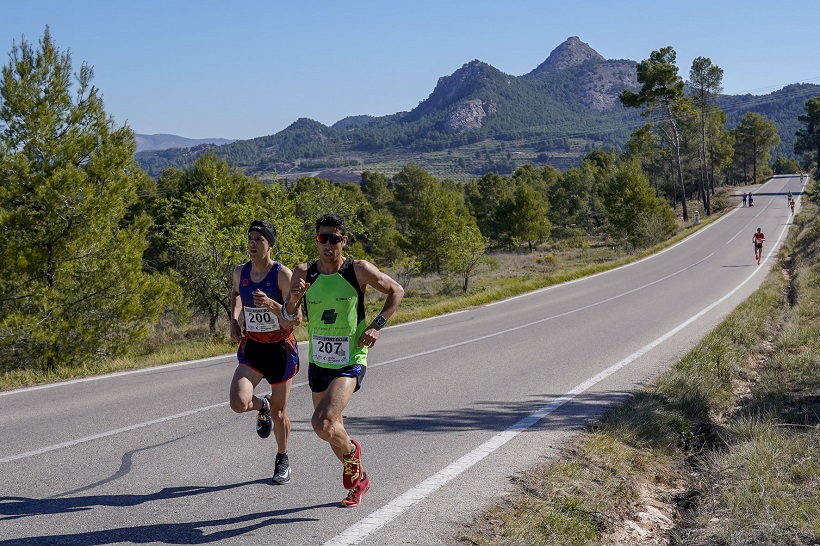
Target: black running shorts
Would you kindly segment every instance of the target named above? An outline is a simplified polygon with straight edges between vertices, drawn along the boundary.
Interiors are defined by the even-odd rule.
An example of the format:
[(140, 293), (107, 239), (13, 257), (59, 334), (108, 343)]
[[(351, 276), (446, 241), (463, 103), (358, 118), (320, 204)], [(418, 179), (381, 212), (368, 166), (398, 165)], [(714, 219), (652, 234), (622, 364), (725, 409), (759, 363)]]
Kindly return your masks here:
[(341, 368), (327, 368), (321, 367), (311, 362), (308, 369), (308, 378), (311, 391), (316, 393), (323, 392), (328, 389), (332, 381), (338, 377), (347, 377), (356, 378), (356, 385), (354, 392), (359, 391), (367, 367), (360, 364), (352, 365)]
[(270, 385), (286, 382), (297, 374), (299, 369), (298, 354), (295, 348), (295, 340), (291, 345), (286, 339), (278, 342), (263, 343), (245, 338), (241, 342), (237, 352), (237, 358), (240, 364), (246, 365), (264, 376)]

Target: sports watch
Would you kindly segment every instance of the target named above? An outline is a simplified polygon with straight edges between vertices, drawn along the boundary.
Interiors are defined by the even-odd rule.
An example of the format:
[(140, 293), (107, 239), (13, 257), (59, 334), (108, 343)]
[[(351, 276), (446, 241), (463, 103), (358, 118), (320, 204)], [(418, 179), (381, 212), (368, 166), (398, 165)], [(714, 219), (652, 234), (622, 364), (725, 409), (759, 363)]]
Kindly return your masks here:
[(380, 330), (385, 326), (387, 321), (382, 315), (378, 315), (373, 319), (372, 323), (376, 330)]

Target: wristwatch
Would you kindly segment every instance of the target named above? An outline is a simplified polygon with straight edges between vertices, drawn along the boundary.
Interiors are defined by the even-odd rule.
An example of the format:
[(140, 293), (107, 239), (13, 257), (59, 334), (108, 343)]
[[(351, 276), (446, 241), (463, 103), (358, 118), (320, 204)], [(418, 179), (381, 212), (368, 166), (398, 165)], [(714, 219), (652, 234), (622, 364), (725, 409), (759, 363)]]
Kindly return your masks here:
[(382, 315), (379, 315), (373, 319), (372, 323), (374, 327), (378, 330), (380, 330), (385, 326), (387, 321)]

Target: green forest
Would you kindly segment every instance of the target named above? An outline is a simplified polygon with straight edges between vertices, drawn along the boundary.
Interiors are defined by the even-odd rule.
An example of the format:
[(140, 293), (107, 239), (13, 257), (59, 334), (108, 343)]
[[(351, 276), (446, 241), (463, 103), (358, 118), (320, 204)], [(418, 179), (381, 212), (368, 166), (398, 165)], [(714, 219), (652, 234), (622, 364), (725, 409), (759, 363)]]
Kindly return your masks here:
[[(107, 115), (89, 65), (73, 66), (69, 52), (60, 50), (47, 31), (37, 45), (23, 41), (12, 48), (0, 82), (0, 337), (0, 370), (80, 368), (92, 361), (145, 350), (145, 342), (161, 321), (178, 323), (205, 318), (211, 335), (217, 335), (219, 320), (228, 317), (232, 269), (247, 260), (247, 227), (254, 218), (271, 220), (278, 234), (272, 257), (291, 267), (314, 256), (314, 219), (328, 211), (346, 217), (350, 239), (347, 254), (392, 269), (401, 280), (432, 274), (440, 276), (442, 293), (470, 292), (476, 270), (500, 252), (528, 253), (549, 241), (561, 240), (570, 245), (588, 245), (590, 240), (605, 240), (633, 251), (664, 241), (691, 219), (687, 204), (694, 202), (709, 216), (721, 185), (760, 183), (773, 173), (794, 173), (816, 169), (820, 137), (820, 96), (804, 103), (805, 114), (794, 120), (794, 151), (787, 156), (771, 156), (781, 141), (775, 123), (762, 112), (732, 112), (739, 120), (732, 130), (717, 100), (723, 71), (704, 58), (697, 58), (689, 74), (687, 95), (671, 47), (655, 51), (638, 66), (640, 90), (624, 90), (620, 98), (626, 109), (646, 122), (630, 134), (621, 152), (610, 146), (586, 151), (580, 166), (561, 171), (550, 165), (520, 164), (511, 173), (489, 170), (465, 182), (435, 176), (409, 161), (395, 175), (364, 170), (359, 183), (338, 184), (321, 178), (303, 177), (287, 183), (268, 183), (238, 166), (236, 156), (224, 157), (207, 147), (153, 176), (136, 162), (134, 132), (127, 126), (117, 127)], [(312, 136), (328, 128), (303, 119), (287, 136), (288, 158), (313, 161), (327, 153)], [(421, 139), (415, 130), (377, 138), (377, 129), (363, 147), (398, 140), (409, 146), (436, 147), (437, 138)], [(249, 143), (235, 143), (232, 153), (256, 157)], [(258, 145), (285, 146), (273, 136), (269, 143)]]

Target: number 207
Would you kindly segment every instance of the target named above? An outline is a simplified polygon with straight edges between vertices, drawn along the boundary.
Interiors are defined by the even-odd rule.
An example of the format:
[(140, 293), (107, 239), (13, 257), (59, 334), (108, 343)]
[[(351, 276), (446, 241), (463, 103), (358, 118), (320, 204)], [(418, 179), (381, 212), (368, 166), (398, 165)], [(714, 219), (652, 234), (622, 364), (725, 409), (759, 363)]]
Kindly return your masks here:
[(324, 353), (331, 354), (340, 354), (342, 346), (342, 342), (319, 341), (318, 344), (319, 351)]

